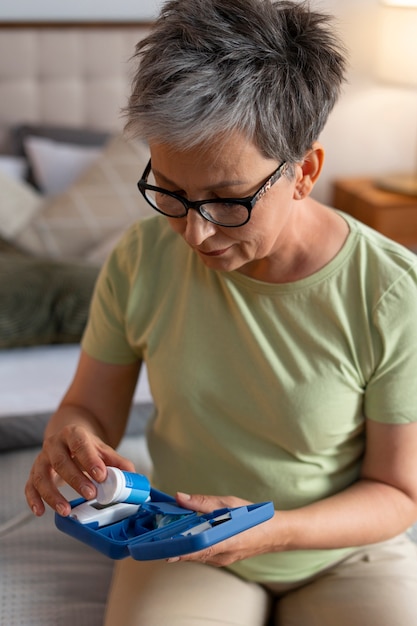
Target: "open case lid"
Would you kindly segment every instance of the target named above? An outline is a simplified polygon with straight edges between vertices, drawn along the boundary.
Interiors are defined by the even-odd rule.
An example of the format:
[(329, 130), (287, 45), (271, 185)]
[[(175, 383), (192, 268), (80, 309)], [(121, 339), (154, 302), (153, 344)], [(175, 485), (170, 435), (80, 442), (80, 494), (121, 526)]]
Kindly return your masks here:
[[(169, 558), (201, 550), (271, 518), (275, 512), (272, 501), (234, 508), (223, 508), (207, 514), (202, 514), (179, 507), (176, 503), (175, 499), (157, 490), (151, 489), (150, 500), (140, 506), (137, 512), (119, 521), (101, 527), (96, 523), (84, 524), (71, 517), (65, 517), (55, 514), (55, 523), (58, 529), (89, 545), (112, 559), (120, 559), (130, 556), (136, 560), (152, 560)], [(82, 498), (71, 502), (72, 508), (86, 501)]]

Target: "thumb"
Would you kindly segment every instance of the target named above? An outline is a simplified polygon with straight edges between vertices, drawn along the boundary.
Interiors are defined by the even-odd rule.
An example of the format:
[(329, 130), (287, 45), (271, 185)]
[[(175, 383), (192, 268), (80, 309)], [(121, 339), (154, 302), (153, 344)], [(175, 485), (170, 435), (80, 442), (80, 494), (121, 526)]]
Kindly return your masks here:
[(191, 494), (180, 492), (176, 492), (176, 500), (179, 505), (185, 508), (197, 511), (203, 513), (209, 513), (217, 509), (225, 506), (223, 501), (218, 496), (209, 496), (198, 494)]

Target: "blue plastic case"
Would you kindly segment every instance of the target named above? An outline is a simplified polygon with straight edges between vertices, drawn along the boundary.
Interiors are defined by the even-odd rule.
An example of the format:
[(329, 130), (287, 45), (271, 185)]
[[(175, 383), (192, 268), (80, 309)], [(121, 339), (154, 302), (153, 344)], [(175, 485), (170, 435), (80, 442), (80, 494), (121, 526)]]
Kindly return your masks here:
[[(75, 519), (55, 514), (55, 523), (58, 529), (89, 545), (110, 558), (118, 560), (130, 556), (134, 559), (143, 561), (169, 558), (199, 551), (271, 518), (274, 513), (273, 502), (267, 502), (234, 508), (223, 508), (207, 514), (202, 514), (179, 507), (173, 497), (151, 488), (150, 500), (141, 505), (138, 512), (120, 521), (101, 527), (96, 523), (84, 525)], [(81, 498), (71, 502), (72, 508), (85, 501)], [(161, 518), (169, 522), (157, 529), (157, 523)], [(174, 516), (174, 521), (170, 521), (170, 516)]]

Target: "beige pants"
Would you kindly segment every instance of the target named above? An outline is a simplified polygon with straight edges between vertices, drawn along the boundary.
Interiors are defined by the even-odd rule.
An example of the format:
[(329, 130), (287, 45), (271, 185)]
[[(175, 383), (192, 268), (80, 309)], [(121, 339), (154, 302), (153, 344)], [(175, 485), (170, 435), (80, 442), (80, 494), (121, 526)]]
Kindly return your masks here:
[(127, 559), (116, 565), (108, 606), (105, 626), (264, 626), (268, 625), (283, 626), (417, 626), (417, 547), (405, 535), (394, 539), (362, 548), (349, 557), (311, 579), (296, 585), (261, 585), (244, 581), (226, 570), (192, 562), (167, 563), (163, 561), (139, 562)]

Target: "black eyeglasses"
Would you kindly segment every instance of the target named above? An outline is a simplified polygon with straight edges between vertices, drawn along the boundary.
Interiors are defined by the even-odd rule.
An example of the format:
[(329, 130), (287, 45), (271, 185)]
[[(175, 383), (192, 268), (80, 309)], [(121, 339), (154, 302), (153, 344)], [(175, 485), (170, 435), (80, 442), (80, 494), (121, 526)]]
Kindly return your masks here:
[(190, 201), (183, 197), (159, 187), (147, 183), (151, 168), (151, 161), (150, 159), (137, 185), (139, 190), (149, 204), (156, 210), (166, 216), (173, 218), (180, 218), (185, 217), (190, 209), (196, 210), (203, 218), (217, 225), (224, 227), (237, 227), (242, 226), (248, 222), (253, 208), (258, 201), (282, 176), (287, 162), (282, 163), (272, 174), (264, 184), (251, 196), (243, 198), (218, 198), (210, 200)]

